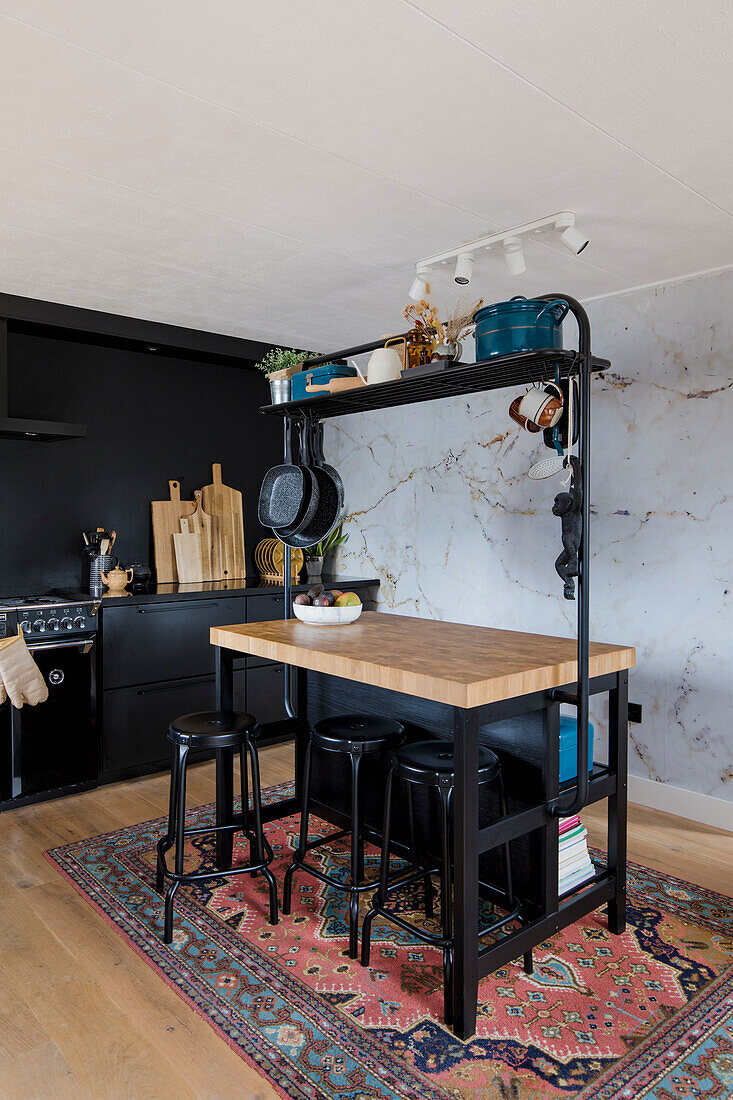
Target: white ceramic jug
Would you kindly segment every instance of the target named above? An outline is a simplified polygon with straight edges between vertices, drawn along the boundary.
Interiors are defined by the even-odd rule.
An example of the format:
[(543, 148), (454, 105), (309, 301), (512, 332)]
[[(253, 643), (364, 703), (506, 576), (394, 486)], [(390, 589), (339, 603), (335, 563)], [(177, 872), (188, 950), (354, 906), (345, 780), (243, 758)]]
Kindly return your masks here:
[(394, 347), (380, 348), (373, 351), (368, 363), (367, 384), (377, 384), (394, 380), (400, 378), (402, 370), (402, 361), (398, 352)]

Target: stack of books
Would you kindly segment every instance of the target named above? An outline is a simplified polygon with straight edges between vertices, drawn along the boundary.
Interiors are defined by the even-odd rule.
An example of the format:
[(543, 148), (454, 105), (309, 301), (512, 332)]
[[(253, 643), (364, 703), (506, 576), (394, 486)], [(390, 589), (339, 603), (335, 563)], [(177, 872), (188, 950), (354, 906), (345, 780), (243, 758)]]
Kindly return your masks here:
[(587, 833), (578, 816), (576, 815), (560, 820), (559, 837), (558, 894), (562, 896), (573, 891), (593, 878), (595, 874), (595, 869), (588, 852)]

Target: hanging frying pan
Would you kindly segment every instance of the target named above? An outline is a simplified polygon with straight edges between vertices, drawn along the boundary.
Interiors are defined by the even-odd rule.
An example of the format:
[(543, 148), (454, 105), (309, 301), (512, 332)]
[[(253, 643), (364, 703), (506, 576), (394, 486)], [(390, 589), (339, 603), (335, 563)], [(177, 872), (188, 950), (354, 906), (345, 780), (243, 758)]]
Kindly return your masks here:
[(305, 463), (317, 481), (317, 503), (311, 518), (305, 520), (293, 531), (277, 529), (275, 533), (283, 542), (295, 548), (307, 548), (326, 538), (336, 525), (340, 513), (339, 496), (335, 482), (325, 470), (313, 463), (310, 453), (312, 426), (307, 424), (302, 435), (302, 444), (301, 459), (305, 456)]
[(304, 467), (293, 463), (291, 433), (288, 429), (285, 434), (285, 460), (284, 464), (271, 468), (265, 475), (261, 485), (258, 504), (258, 519), (263, 526), (272, 527), (289, 527), (297, 525), (303, 518), (308, 504), (311, 481)]
[(320, 497), (319, 483), (314, 470), (309, 464), (309, 457), (307, 449), (307, 427), (302, 421), (297, 427), (300, 434), (300, 468), (303, 472), (305, 485), (301, 511), (292, 524), (272, 527), (274, 535), (283, 542), (294, 547), (302, 547), (311, 545), (310, 543), (296, 542), (289, 541), (297, 535), (302, 528), (311, 524), (317, 511)]
[(335, 484), (338, 495), (339, 503), (339, 513), (343, 507), (345, 498), (345, 489), (343, 481), (337, 470), (332, 466), (326, 463), (323, 450), (323, 442), (324, 428), (323, 421), (319, 421), (314, 430), (315, 452), (316, 464), (322, 468), (331, 478)]

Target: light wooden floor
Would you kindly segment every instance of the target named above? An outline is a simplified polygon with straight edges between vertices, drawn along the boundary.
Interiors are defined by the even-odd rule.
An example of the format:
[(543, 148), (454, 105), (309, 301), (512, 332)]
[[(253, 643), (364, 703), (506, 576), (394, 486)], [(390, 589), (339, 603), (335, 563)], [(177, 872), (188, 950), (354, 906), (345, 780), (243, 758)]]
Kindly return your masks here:
[[(0, 1097), (16, 1100), (47, 1100), (64, 1096), (79, 1100), (145, 1100), (276, 1097), (273, 1088), (248, 1067), (154, 972), (50, 866), (41, 855), (48, 848), (167, 813), (167, 775), (157, 775), (0, 815)], [(654, 811), (631, 807), (630, 858), (733, 896), (733, 835)], [(263, 783), (277, 783), (292, 777), (292, 746), (276, 746), (262, 752)], [(189, 805), (203, 804), (214, 800), (213, 767), (206, 763), (190, 770)], [(594, 843), (605, 846), (601, 805), (583, 813)]]

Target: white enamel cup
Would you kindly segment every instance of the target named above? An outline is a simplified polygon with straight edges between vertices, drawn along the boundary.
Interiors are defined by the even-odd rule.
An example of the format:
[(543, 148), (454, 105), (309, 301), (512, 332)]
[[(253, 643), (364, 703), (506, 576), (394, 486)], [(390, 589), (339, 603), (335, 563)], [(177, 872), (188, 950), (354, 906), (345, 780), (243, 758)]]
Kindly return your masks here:
[[(554, 383), (548, 383), (545, 387), (533, 386), (526, 392), (519, 403), (518, 411), (526, 419), (544, 428), (556, 425), (560, 419), (563, 410), (562, 401), (562, 393)], [(545, 418), (547, 422), (541, 423), (543, 414), (552, 402), (557, 407)]]

